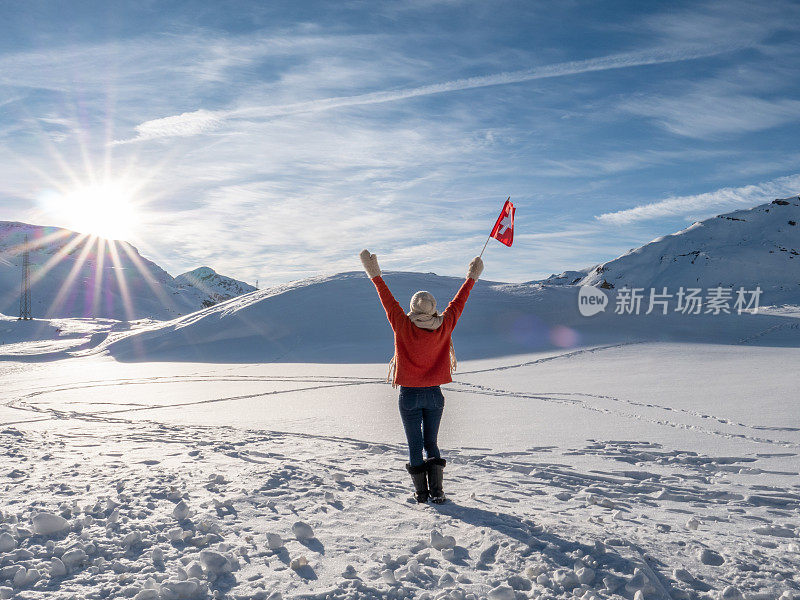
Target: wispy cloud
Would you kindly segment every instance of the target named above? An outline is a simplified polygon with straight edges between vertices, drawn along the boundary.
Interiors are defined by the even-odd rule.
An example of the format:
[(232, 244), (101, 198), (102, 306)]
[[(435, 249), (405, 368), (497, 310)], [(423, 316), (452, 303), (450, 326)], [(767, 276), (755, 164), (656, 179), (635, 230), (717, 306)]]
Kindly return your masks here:
[[(461, 276), (465, 261), (480, 249), (502, 201), (510, 193), (517, 202), (519, 229), (513, 250), (488, 246), (487, 277), (520, 281), (605, 260), (669, 231), (662, 220), (639, 217), (618, 229), (613, 217), (594, 218), (618, 208), (621, 188), (630, 206), (691, 198), (698, 192), (795, 173), (796, 136), (790, 128), (797, 106), (797, 48), (785, 31), (800, 23), (790, 2), (778, 0), (766, 7), (742, 0), (693, 2), (681, 7), (644, 6), (631, 20), (582, 2), (561, 3), (546, 10), (523, 3), (466, 2), (451, 10), (449, 2), (365, 3), (352, 1), (344, 12), (298, 0), (297, 9), (314, 16), (298, 25), (297, 12), (265, 3), (242, 4), (235, 25), (220, 4), (208, 3), (202, 15), (187, 8), (139, 13), (132, 2), (117, 8), (131, 28), (118, 37), (91, 20), (60, 35), (61, 24), (48, 19), (49, 35), (32, 31), (26, 43), (0, 42), (0, 96), (15, 99), (0, 106), (0, 218), (64, 225), (35, 210), (48, 190), (76, 186), (100, 172), (118, 180), (141, 180), (142, 224), (134, 244), (174, 274), (205, 264), (241, 279), (275, 283), (303, 275), (358, 268), (357, 253), (365, 244), (382, 257), (386, 269), (413, 269)], [(688, 213), (751, 203), (791, 193), (763, 185), (743, 200), (695, 201)]]
[(749, 0), (727, 0), (723, 2), (712, 0), (690, 2), (682, 7), (670, 6), (666, 9), (647, 16), (637, 26), (649, 27), (655, 34), (662, 36), (678, 44), (705, 42), (712, 40), (719, 42), (747, 39), (762, 40), (772, 35), (777, 31), (797, 32), (800, 28), (800, 6), (792, 0), (773, 0), (769, 2), (753, 2)]
[(595, 217), (597, 220), (616, 225), (626, 225), (634, 222), (666, 217), (686, 215), (707, 215), (711, 211), (721, 210), (763, 203), (766, 198), (787, 196), (797, 194), (800, 189), (800, 174), (794, 174), (766, 182), (740, 187), (731, 187), (700, 194), (668, 198), (663, 200), (642, 205), (629, 209), (601, 214)]
[(666, 150), (647, 149), (643, 150), (621, 152), (616, 151), (585, 158), (571, 158), (559, 160), (546, 159), (534, 169), (537, 175), (556, 177), (568, 177), (572, 176), (587, 177), (620, 173), (632, 170), (673, 163), (708, 161), (733, 154), (733, 150)]
[(460, 79), (434, 84), (397, 90), (381, 91), (349, 96), (340, 96), (282, 105), (265, 105), (218, 111), (199, 110), (147, 121), (136, 126), (137, 137), (125, 140), (117, 140), (116, 144), (160, 138), (195, 135), (215, 130), (225, 122), (235, 119), (266, 119), (295, 114), (328, 110), (344, 107), (392, 102), (423, 96), (545, 79), (594, 72), (700, 59), (739, 49), (744, 45), (727, 44), (720, 46), (692, 46), (681, 48), (659, 48), (643, 51), (617, 54), (579, 61), (572, 61), (540, 66), (528, 69)]
[(621, 108), (636, 115), (650, 118), (667, 130), (678, 135), (701, 139), (763, 130), (800, 120), (800, 100), (784, 98), (766, 99), (744, 94), (724, 95), (696, 92), (674, 97), (637, 98), (625, 101)]
[(646, 89), (623, 97), (618, 105), (629, 120), (632, 116), (647, 119), (669, 133), (694, 139), (716, 141), (800, 122), (800, 99), (797, 94), (797, 71), (794, 66), (800, 58), (800, 49), (796, 44), (772, 43), (764, 41), (780, 32), (785, 36), (795, 38), (800, 31), (800, 5), (779, 0), (773, 3), (760, 4), (735, 0), (729, 3), (709, 3), (693, 6), (693, 11), (652, 17), (661, 27), (660, 32), (677, 43), (687, 43), (707, 37), (721, 41), (728, 39), (744, 39), (761, 40), (752, 44), (753, 50), (742, 53), (738, 60), (724, 63), (717, 69), (697, 71), (703, 76), (651, 84)]

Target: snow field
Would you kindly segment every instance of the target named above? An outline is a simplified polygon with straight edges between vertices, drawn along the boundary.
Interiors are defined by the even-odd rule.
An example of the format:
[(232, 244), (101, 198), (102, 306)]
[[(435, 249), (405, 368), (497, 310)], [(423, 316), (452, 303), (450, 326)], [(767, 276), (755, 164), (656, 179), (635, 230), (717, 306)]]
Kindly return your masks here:
[[(402, 446), (310, 435), (146, 423), (70, 423), (68, 428), (23, 431), (12, 427), (2, 429), (4, 505), (0, 525), (0, 594), (16, 598), (134, 598), (142, 599), (245, 598), (490, 598), (741, 598), (792, 598), (799, 586), (798, 492), (767, 490), (751, 482), (749, 495), (741, 493), (748, 475), (731, 478), (752, 463), (664, 450), (653, 443), (599, 442), (555, 456), (552, 450), (498, 453), (467, 448), (448, 449), (447, 490), (455, 502), (438, 507), (410, 503)], [(566, 464), (571, 451), (604, 454), (615, 470), (582, 472)]]
[(299, 364), (121, 363), (99, 355), (60, 361), (1, 361), (0, 445), (0, 596), (25, 599), (110, 598), (168, 599), (233, 598), (408, 598), (434, 600), (557, 598), (649, 600), (790, 599), (800, 595), (800, 424), (792, 402), (797, 348), (715, 344), (629, 343), (461, 363), (455, 382), (445, 387), (446, 405), (440, 444), (446, 458), (445, 489), (452, 502), (441, 506), (411, 504), (403, 435), (397, 412), (397, 392), (382, 382), (385, 364)]

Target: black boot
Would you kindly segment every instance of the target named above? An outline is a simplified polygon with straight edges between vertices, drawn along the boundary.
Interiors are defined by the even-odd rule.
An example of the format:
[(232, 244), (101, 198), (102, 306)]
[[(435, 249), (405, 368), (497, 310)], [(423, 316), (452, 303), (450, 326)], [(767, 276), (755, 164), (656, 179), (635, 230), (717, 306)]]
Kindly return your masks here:
[(431, 502), (439, 504), (444, 503), (446, 500), (443, 490), (443, 471), (446, 464), (446, 460), (441, 458), (431, 458), (426, 461), (428, 485)]
[(418, 503), (424, 503), (428, 501), (429, 495), (428, 485), (426, 476), (427, 474), (427, 465), (424, 463), (421, 465), (413, 467), (409, 464), (406, 465), (407, 470), (411, 476), (415, 490), (415, 497)]

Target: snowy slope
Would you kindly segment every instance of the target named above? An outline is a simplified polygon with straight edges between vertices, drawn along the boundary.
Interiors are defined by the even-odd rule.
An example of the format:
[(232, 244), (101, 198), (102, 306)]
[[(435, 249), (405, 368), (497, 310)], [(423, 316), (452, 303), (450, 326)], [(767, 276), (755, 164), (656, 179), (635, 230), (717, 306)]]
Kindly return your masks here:
[[(793, 198), (709, 219), (675, 234), (666, 236), (594, 269), (572, 271), (538, 282), (511, 285), (482, 280), (476, 285), (455, 335), (457, 355), (463, 359), (510, 355), (543, 350), (645, 340), (714, 342), (798, 346), (797, 320), (785, 315), (711, 314), (688, 315), (677, 313), (643, 315), (613, 314), (620, 287), (664, 288), (674, 295), (680, 287), (712, 288), (716, 286), (763, 290), (760, 305), (800, 304), (800, 200)], [(307, 279), (241, 295), (171, 321), (110, 333), (107, 341), (95, 346), (125, 360), (155, 359), (242, 362), (261, 361), (371, 362), (390, 358), (393, 339), (373, 286), (361, 271)], [(167, 318), (251, 288), (204, 267), (172, 280), (166, 272), (140, 258), (168, 293), (168, 310), (154, 306), (155, 295), (148, 289), (141, 274), (126, 263), (135, 304), (146, 308), (143, 313)], [(384, 277), (403, 307), (416, 290), (426, 289), (435, 294), (442, 310), (464, 280), (421, 273), (391, 272)], [(607, 286), (608, 310), (587, 319), (578, 312), (579, 285)], [(116, 297), (113, 276), (105, 276), (112, 300)], [(78, 313), (87, 301), (77, 300)], [(641, 312), (648, 310), (646, 298)], [(13, 305), (5, 309), (13, 315)]]
[[(214, 362), (371, 362), (388, 360), (392, 352), (392, 333), (372, 283), (360, 272), (308, 279), (250, 293), (173, 321), (146, 326), (131, 332), (114, 333), (94, 351), (107, 350), (120, 360), (192, 360)], [(782, 315), (745, 314), (695, 315), (671, 314), (616, 315), (612, 309), (591, 317), (582, 317), (578, 310), (578, 287), (551, 287), (524, 284), (516, 285), (479, 281), (473, 291), (453, 337), (458, 358), (465, 359), (511, 355), (534, 351), (646, 340), (672, 340), (800, 346), (800, 332), (797, 319)], [(429, 274), (390, 272), (383, 277), (403, 307), (416, 290), (425, 289), (432, 292), (443, 307), (456, 292), (463, 280)], [(612, 301), (616, 290), (608, 291)]]
[(694, 224), (685, 230), (659, 238), (618, 258), (594, 268), (555, 275), (541, 282), (550, 285), (600, 285), (604, 282), (618, 288), (625, 286), (677, 290), (680, 286), (706, 288), (718, 286), (751, 289), (760, 286), (771, 303), (796, 302), (800, 295), (800, 198), (793, 197), (721, 215)]
[(145, 318), (168, 319), (197, 310), (208, 304), (254, 288), (241, 282), (215, 274), (206, 281), (201, 276), (208, 274), (199, 269), (201, 277), (192, 276), (193, 271), (176, 279), (153, 262), (141, 256), (136, 248), (124, 241), (106, 242), (63, 229), (12, 222), (0, 222), (0, 314), (18, 315), (22, 255), (21, 250), (27, 233), (31, 247), (32, 310), (35, 317), (94, 317), (127, 320)]
[[(391, 333), (374, 287), (361, 271), (311, 278), (250, 293), (187, 316), (156, 326), (133, 337), (118, 340), (106, 346), (118, 357), (157, 356), (179, 360), (248, 361), (302, 360), (328, 362), (387, 360), (391, 354)], [(511, 293), (506, 285), (480, 281), (472, 294), (470, 304), (462, 319), (460, 342), (465, 349), (482, 344), (492, 354), (501, 350), (500, 346), (519, 350), (529, 345), (516, 339), (530, 301), (526, 294)], [(417, 289), (427, 289), (435, 295), (443, 309), (462, 283), (461, 279), (427, 274), (400, 272), (385, 274), (385, 278), (403, 307)], [(550, 343), (531, 339), (531, 343), (537, 346)], [(544, 329), (533, 336), (548, 335)]]
[[(454, 337), (458, 356), (468, 358), (509, 355), (541, 350), (643, 340), (675, 340), (732, 343), (742, 342), (793, 346), (799, 344), (796, 320), (778, 315), (712, 314), (689, 315), (672, 312), (647, 315), (614, 314), (619, 287), (627, 286), (678, 292), (679, 287), (712, 288), (716, 286), (763, 290), (759, 305), (800, 304), (800, 200), (792, 198), (709, 219), (675, 234), (666, 236), (599, 267), (567, 272), (540, 282), (510, 285), (481, 280), (475, 287)], [(220, 361), (273, 361), (368, 362), (391, 355), (391, 333), (373, 287), (361, 272), (308, 279), (247, 294), (192, 315), (144, 330), (111, 336), (102, 347), (118, 358)], [(395, 272), (384, 277), (403, 307), (414, 292), (423, 288), (434, 293), (442, 310), (464, 280), (430, 274)], [(610, 302), (606, 311), (588, 318), (578, 312), (579, 285), (604, 286)]]

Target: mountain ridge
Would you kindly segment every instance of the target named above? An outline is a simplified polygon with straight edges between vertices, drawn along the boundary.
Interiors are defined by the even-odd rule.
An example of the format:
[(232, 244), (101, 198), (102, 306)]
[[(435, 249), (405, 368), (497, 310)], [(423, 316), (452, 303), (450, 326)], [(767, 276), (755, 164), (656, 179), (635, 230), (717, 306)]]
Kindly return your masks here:
[(174, 277), (174, 282), (177, 287), (185, 291), (193, 290), (198, 296), (199, 303), (204, 309), (221, 302), (256, 290), (255, 286), (218, 273), (210, 267), (202, 266)]
[(213, 276), (206, 280), (191, 276), (197, 269), (174, 277), (154, 262), (141, 255), (136, 247), (126, 241), (97, 238), (62, 228), (36, 225), (17, 221), (0, 221), (0, 314), (17, 315), (22, 253), (25, 237), (28, 236), (31, 259), (31, 291), (34, 316), (50, 318), (73, 317), (112, 318), (122, 320), (133, 320), (145, 318), (169, 319), (198, 310), (239, 294), (255, 290), (249, 284), (213, 272)]
[[(618, 312), (621, 289), (629, 285), (677, 294), (680, 288), (707, 288), (738, 285), (762, 288), (761, 304), (800, 303), (800, 229), (790, 223), (800, 221), (800, 199), (794, 198), (706, 219), (672, 235), (664, 236), (602, 265), (565, 273), (543, 280), (517, 284), (478, 280), (453, 338), (459, 357), (475, 358), (647, 340), (734, 344), (745, 343), (798, 345), (798, 319), (772, 314), (764, 315), (739, 312), (732, 301), (727, 312), (680, 313), (674, 304), (668, 311), (649, 314), (645, 296), (641, 313)], [(372, 285), (362, 271), (309, 278), (242, 295), (205, 310), (131, 334), (124, 332), (110, 336), (96, 351), (106, 350), (118, 360), (185, 360), (227, 362), (374, 362), (377, 357), (391, 353), (392, 333)], [(428, 289), (444, 307), (464, 279), (425, 273), (387, 271), (383, 277), (403, 307), (416, 290)], [(579, 310), (579, 294), (587, 286), (602, 287), (608, 303), (600, 313), (584, 317)]]
[(754, 288), (758, 286), (776, 301), (793, 301), (800, 292), (800, 197), (794, 196), (751, 207), (721, 214), (695, 223), (680, 231), (657, 238), (610, 261), (578, 270), (568, 271), (529, 283), (547, 285), (601, 286), (609, 289), (622, 287), (657, 288), (681, 286), (706, 288), (720, 286)]
[[(661, 237), (605, 263), (519, 284), (492, 283), (493, 288), (503, 297), (527, 295), (535, 289), (572, 288), (588, 285), (612, 290), (629, 287), (661, 289), (668, 286), (675, 293), (678, 287), (759, 286), (764, 293), (763, 302), (771, 304), (800, 304), (800, 204), (800, 198), (794, 196), (753, 207), (722, 214), (693, 224), (681, 231)], [(174, 278), (156, 264), (141, 256), (136, 248), (125, 242), (117, 242), (119, 261), (142, 316), (171, 320), (256, 291), (252, 285), (219, 274), (210, 267), (202, 266)], [(72, 232), (14, 222), (0, 222), (0, 284), (2, 289), (18, 290), (19, 271), (8, 252), (8, 236), (2, 232), (15, 228), (20, 236), (23, 230), (38, 230), (39, 237), (65, 231), (64, 247), (79, 234)], [(123, 311), (113, 270), (103, 278), (112, 302), (109, 308), (105, 297), (99, 305), (108, 309), (92, 315), (119, 319)], [(258, 291), (253, 298), (264, 300), (294, 288), (307, 288), (330, 281), (330, 276), (318, 276)], [(85, 293), (76, 300), (68, 294), (61, 300), (69, 304), (65, 313), (50, 316), (84, 316), (99, 303)], [(406, 278), (413, 276), (422, 284), (448, 290), (459, 279), (431, 274), (404, 274)], [(0, 312), (15, 314), (16, 294), (0, 298)], [(66, 254), (71, 258), (59, 268), (73, 267), (80, 249), (76, 247)], [(88, 269), (96, 268), (99, 256), (90, 250), (86, 254)], [(45, 253), (56, 254), (57, 247), (45, 245)], [(84, 291), (97, 283), (88, 279), (83, 285)], [(360, 272), (339, 274), (346, 279)], [(156, 284), (160, 291), (153, 299)], [(70, 274), (61, 272), (62, 281)], [(329, 310), (322, 304), (318, 310)]]

